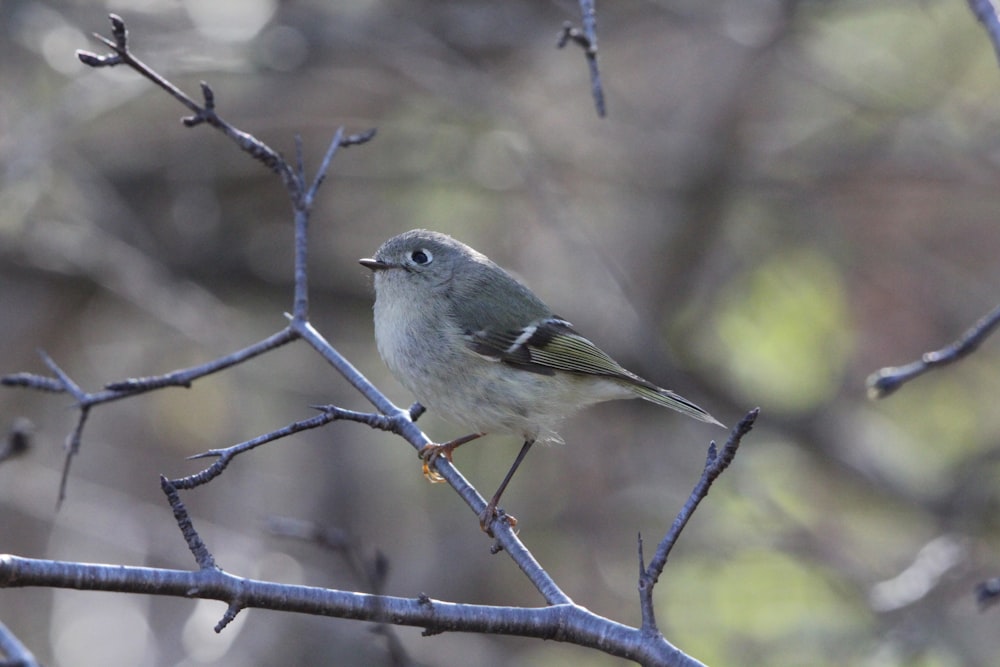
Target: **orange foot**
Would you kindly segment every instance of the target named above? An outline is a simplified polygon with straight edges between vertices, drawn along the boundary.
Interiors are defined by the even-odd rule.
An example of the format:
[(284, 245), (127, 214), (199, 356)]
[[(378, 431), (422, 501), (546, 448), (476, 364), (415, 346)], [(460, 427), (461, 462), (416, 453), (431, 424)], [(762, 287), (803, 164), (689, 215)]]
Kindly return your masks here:
[(444, 456), (446, 460), (450, 463), (452, 462), (453, 451), (458, 447), (466, 443), (481, 437), (484, 433), (475, 433), (460, 437), (443, 444), (427, 444), (417, 453), (423, 462), (422, 469), (424, 477), (430, 482), (435, 483), (445, 481), (441, 475), (431, 468), (436, 459), (440, 456)]
[(450, 446), (450, 443), (440, 445), (434, 444), (429, 444), (424, 447), (417, 453), (422, 460), (422, 471), (425, 478), (432, 483), (437, 483), (445, 481), (444, 477), (431, 468), (433, 464), (439, 456), (444, 456), (447, 461), (452, 462), (452, 459), (454, 447)]

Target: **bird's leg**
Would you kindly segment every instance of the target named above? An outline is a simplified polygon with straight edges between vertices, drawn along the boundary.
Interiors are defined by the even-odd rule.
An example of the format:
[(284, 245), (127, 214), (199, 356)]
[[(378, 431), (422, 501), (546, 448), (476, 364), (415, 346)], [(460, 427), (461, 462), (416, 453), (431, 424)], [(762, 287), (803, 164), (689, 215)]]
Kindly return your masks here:
[[(511, 467), (506, 474), (499, 487), (483, 511), (479, 516), (481, 529), (491, 537), (495, 536), (494, 535), (490, 525), (497, 515), (497, 507), (499, 500), (516, 471), (526, 456), (531, 447), (535, 443), (534, 439), (527, 439), (524, 443)], [(517, 526), (517, 519), (512, 515), (507, 514), (506, 517), (511, 527)]]
[(418, 453), (423, 462), (423, 474), (428, 481), (435, 483), (444, 481), (444, 478), (430, 467), (439, 456), (444, 456), (447, 461), (452, 462), (452, 455), (454, 450), (461, 445), (476, 439), (484, 435), (484, 433), (473, 433), (468, 435), (458, 438), (442, 444), (429, 444), (424, 446)]

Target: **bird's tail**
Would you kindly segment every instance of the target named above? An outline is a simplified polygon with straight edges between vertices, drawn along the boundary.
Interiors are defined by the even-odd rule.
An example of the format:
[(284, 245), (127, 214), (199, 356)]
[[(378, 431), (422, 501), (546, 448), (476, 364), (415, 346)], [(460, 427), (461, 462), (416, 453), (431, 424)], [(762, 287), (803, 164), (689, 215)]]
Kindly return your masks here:
[(727, 428), (709, 413), (691, 401), (669, 390), (656, 387), (650, 387), (639, 385), (633, 385), (629, 387), (640, 397), (648, 401), (661, 406), (670, 408), (700, 421), (716, 425)]

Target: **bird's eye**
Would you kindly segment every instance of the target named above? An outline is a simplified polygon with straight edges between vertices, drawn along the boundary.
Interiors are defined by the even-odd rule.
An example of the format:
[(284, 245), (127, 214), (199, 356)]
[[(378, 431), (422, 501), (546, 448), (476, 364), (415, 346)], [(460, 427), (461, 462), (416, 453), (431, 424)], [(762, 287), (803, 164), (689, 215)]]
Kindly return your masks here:
[(433, 257), (430, 251), (423, 249), (418, 249), (411, 252), (410, 258), (413, 263), (419, 265), (425, 265), (431, 263)]

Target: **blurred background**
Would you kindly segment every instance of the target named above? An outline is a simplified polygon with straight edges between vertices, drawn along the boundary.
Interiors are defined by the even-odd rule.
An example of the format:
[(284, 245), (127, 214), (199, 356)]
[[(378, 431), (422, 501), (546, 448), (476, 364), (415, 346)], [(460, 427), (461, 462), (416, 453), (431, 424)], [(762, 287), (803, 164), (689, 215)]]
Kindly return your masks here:
[[(758, 405), (761, 420), (682, 536), (656, 591), (663, 634), (685, 651), (712, 665), (995, 665), (1000, 654), (999, 610), (977, 610), (974, 585), (999, 573), (1000, 340), (874, 404), (865, 398), (865, 376), (942, 346), (997, 304), (1000, 280), (1000, 71), (984, 31), (961, 0), (834, 2), (620, 0), (598, 6), (600, 59), (610, 117), (596, 118), (582, 52), (554, 48), (563, 20), (580, 21), (575, 2), (352, 1), (3, 0), (0, 14), (0, 373), (47, 372), (35, 350), (44, 348), (83, 388), (198, 364), (252, 343), (283, 327), (291, 306), (292, 230), (289, 201), (278, 179), (213, 130), (180, 125), (185, 110), (131, 70), (89, 70), (73, 56), (78, 48), (103, 52), (89, 33), (108, 33), (108, 12), (125, 17), (134, 53), (197, 99), (201, 79), (214, 86), (220, 115), (290, 156), (298, 133), (314, 170), (336, 128), (379, 130), (372, 144), (339, 152), (311, 218), (311, 319), (327, 339), (402, 406), (413, 400), (384, 369), (372, 339), (370, 273), (356, 263), (390, 236), (421, 225), (452, 234), (518, 274), (560, 313), (629, 368), (694, 400), (730, 425)], [(371, 407), (305, 345), (292, 345), (183, 389), (163, 390), (94, 409), (59, 512), (55, 509), (64, 442), (77, 417), (68, 396), (0, 389), (0, 429), (34, 425), (29, 451), (0, 465), (1, 551), (31, 557), (190, 569), (194, 565), (156, 482), (202, 469), (189, 455), (242, 441), (313, 414), (310, 404)], [(182, 497), (221, 567), (237, 575), (350, 590), (366, 588), (343, 554), (268, 533), (269, 517), (295, 517), (341, 532), (362, 559), (385, 554), (387, 594), (502, 605), (544, 603), (505, 555), (492, 556), (474, 516), (446, 486), (427, 484), (409, 444), (357, 424), (341, 423), (277, 442), (238, 458), (219, 479)], [(636, 535), (652, 551), (698, 479), (709, 442), (724, 432), (636, 401), (601, 405), (568, 420), (560, 431), (568, 444), (535, 449), (503, 498), (526, 544), (574, 600), (615, 621), (638, 625)], [(386, 641), (365, 623), (252, 610), (216, 636), (222, 603), (43, 589), (0, 589), (0, 617), (46, 665), (392, 665)], [(617, 665), (623, 662), (578, 647), (526, 639), (456, 634), (422, 637), (418, 628), (393, 630), (410, 660), (422, 665)], [(455, 463), (484, 494), (492, 493), (521, 443), (496, 435), (459, 450)], [(430, 413), (419, 424), (439, 442), (463, 433)]]

